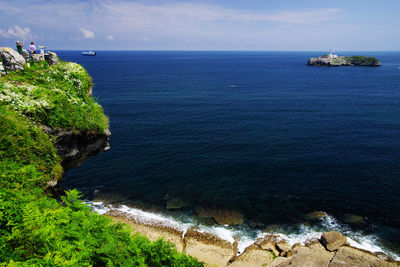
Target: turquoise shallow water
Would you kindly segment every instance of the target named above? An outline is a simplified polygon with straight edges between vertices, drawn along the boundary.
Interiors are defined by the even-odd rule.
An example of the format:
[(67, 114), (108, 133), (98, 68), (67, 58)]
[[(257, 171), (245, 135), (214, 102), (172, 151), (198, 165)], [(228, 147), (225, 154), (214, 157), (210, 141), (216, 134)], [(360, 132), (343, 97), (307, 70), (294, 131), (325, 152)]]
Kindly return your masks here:
[[(327, 211), (337, 223), (348, 230), (377, 238), (380, 245), (399, 251), (400, 245), (400, 63), (400, 52), (370, 52), (361, 54), (377, 56), (384, 65), (378, 68), (362, 67), (310, 67), (306, 65), (308, 57), (321, 55), (323, 52), (249, 52), (161, 51), (98, 51), (97, 57), (82, 57), (79, 51), (57, 51), (62, 59), (79, 62), (89, 71), (95, 84), (94, 93), (110, 118), (112, 135), (110, 151), (89, 159), (82, 167), (70, 170), (63, 183), (66, 188), (78, 188), (90, 198), (95, 190), (132, 202), (140, 201), (163, 208), (166, 203), (165, 196), (184, 199), (188, 206), (173, 215), (192, 216), (195, 206), (238, 210), (244, 215), (246, 228), (261, 230), (273, 224), (285, 228), (288, 233), (303, 232), (302, 223), (321, 229), (329, 227), (319, 221), (306, 221), (305, 214), (317, 210)], [(363, 217), (363, 223), (349, 223), (349, 213)]]

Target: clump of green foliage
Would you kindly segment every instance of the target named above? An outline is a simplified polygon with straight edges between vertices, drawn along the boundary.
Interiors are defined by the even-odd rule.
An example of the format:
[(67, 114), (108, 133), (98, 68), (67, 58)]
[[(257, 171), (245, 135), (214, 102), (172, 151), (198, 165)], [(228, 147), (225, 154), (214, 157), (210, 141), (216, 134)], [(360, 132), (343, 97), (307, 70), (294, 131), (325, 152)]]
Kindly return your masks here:
[(347, 61), (354, 65), (381, 65), (380, 60), (374, 57), (358, 56), (351, 56), (346, 58)]
[[(140, 235), (132, 235), (126, 225), (112, 222), (110, 218), (95, 213), (81, 201), (79, 193), (75, 190), (68, 191), (58, 202), (47, 192), (46, 186), (49, 181), (59, 179), (62, 174), (61, 161), (53, 146), (52, 139), (41, 131), (37, 122), (60, 127), (68, 126), (74, 129), (83, 129), (100, 130), (107, 126), (100, 106), (98, 110), (102, 114), (103, 124), (80, 124), (68, 119), (63, 120), (61, 115), (54, 113), (57, 105), (75, 98), (86, 105), (92, 105), (86, 93), (91, 83), (86, 72), (76, 78), (82, 80), (82, 87), (76, 80), (68, 81), (60, 76), (63, 68), (72, 68), (66, 64), (55, 67), (43, 64), (26, 69), (25, 74), (13, 73), (1, 78), (0, 125), (0, 266), (204, 266), (195, 259), (179, 253), (171, 243), (160, 240), (152, 242)], [(49, 102), (50, 107), (37, 105), (32, 108), (23, 109), (26, 101), (33, 100)], [(4, 87), (9, 91), (10, 100), (4, 102)], [(28, 88), (32, 88), (30, 92), (23, 92), (22, 88)], [(39, 69), (43, 70), (48, 76), (41, 75)], [(59, 93), (62, 87), (65, 94)], [(54, 81), (46, 82), (48, 77)], [(79, 109), (78, 114), (86, 112)], [(18, 98), (22, 103), (16, 103)], [(9, 83), (13, 87), (6, 87)], [(70, 103), (72, 109), (75, 104)]]
[(85, 131), (90, 130), (101, 132), (108, 128), (108, 119), (104, 114), (102, 107), (89, 95), (92, 85), (91, 78), (86, 71), (81, 65), (70, 62), (62, 62), (59, 64), (49, 66), (46, 61), (41, 61), (26, 67), (24, 71), (12, 72), (0, 78), (0, 103), (5, 104), (22, 115), (28, 116), (32, 120), (41, 124), (47, 125), (53, 128), (59, 128)]

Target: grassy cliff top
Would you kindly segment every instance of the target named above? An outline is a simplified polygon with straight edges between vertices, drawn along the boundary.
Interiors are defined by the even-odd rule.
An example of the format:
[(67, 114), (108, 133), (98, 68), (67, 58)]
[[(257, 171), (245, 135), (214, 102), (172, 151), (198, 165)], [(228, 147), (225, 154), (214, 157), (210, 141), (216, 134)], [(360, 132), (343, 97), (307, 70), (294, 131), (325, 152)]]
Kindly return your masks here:
[(90, 77), (80, 65), (73, 63), (66, 63), (50, 66), (43, 62), (19, 72), (12, 72), (0, 78), (0, 266), (204, 266), (194, 258), (178, 253), (175, 247), (170, 243), (160, 240), (152, 242), (140, 235), (133, 235), (126, 225), (112, 222), (110, 218), (95, 213), (80, 200), (80, 194), (75, 190), (66, 191), (57, 201), (46, 187), (50, 180), (58, 179), (63, 171), (51, 137), (42, 132), (39, 124), (76, 130), (86, 130), (101, 131), (108, 127), (108, 121), (101, 108), (88, 94), (92, 85)]
[(24, 71), (10, 72), (6, 75), (0, 77), (0, 103), (5, 105), (36, 123), (46, 125), (52, 128), (58, 128), (89, 131), (103, 131), (108, 128), (108, 118), (104, 115), (102, 107), (89, 95), (92, 85), (91, 78), (86, 71), (81, 65), (70, 62), (62, 62), (59, 64), (49, 66), (45, 60), (26, 67)]

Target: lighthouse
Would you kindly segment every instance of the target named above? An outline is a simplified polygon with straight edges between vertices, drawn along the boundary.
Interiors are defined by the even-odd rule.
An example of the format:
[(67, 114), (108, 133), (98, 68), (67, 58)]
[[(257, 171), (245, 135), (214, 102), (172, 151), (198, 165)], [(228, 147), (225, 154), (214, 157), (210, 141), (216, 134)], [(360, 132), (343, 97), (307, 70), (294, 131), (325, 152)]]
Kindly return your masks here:
[(330, 53), (328, 57), (331, 58), (336, 58), (339, 57), (335, 54), (333, 54), (333, 50), (331, 49), (330, 48)]

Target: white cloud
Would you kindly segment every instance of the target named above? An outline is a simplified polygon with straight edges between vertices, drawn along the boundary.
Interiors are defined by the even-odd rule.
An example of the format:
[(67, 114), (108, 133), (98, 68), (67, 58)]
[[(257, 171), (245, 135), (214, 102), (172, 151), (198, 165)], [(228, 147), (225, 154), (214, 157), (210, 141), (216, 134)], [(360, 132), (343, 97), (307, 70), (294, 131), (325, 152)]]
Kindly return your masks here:
[(12, 27), (10, 27), (7, 29), (0, 29), (0, 36), (4, 37), (5, 38), (15, 38), (28, 39), (32, 39), (33, 36), (31, 31), (30, 28), (27, 27), (23, 28), (16, 25)]
[(93, 39), (94, 37), (94, 32), (91, 31), (83, 28), (78, 29), (82, 32), (84, 40), (85, 39)]
[(114, 36), (113, 35), (109, 35), (108, 34), (107, 39), (111, 41), (114, 40)]

